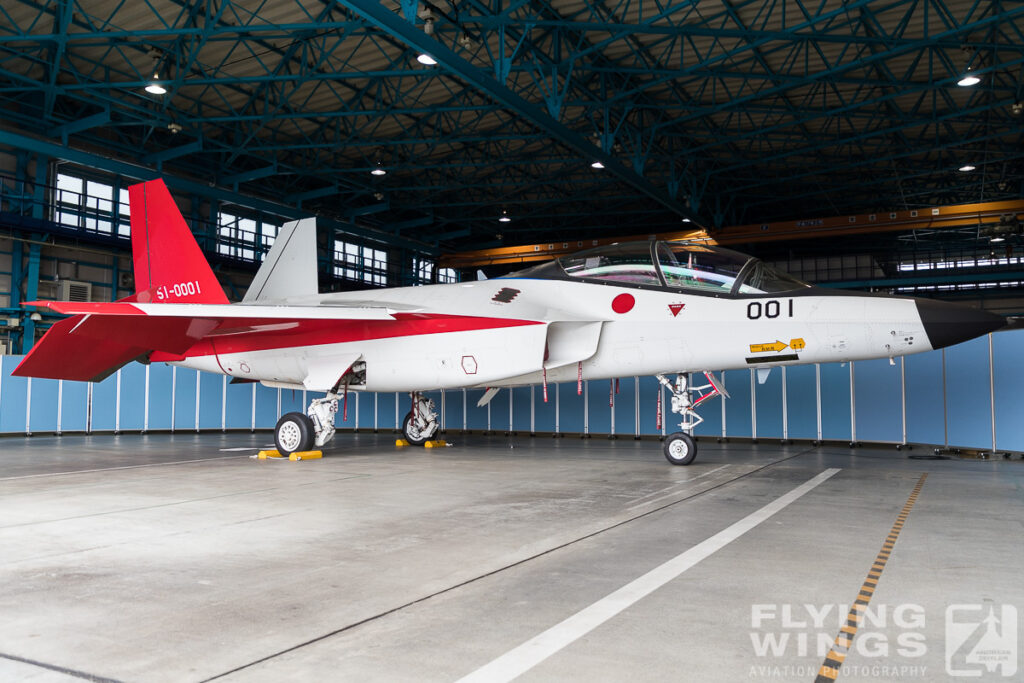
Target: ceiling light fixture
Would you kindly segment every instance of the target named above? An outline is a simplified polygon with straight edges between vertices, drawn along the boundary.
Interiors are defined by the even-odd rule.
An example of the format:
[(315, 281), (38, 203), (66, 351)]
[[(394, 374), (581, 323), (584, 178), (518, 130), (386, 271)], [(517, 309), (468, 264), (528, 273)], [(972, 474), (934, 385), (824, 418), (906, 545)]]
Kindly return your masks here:
[(605, 167), (603, 163), (599, 161), (594, 161), (591, 165), (592, 168), (597, 169), (604, 169)]
[(383, 168), (379, 162), (378, 162), (376, 166), (371, 171), (371, 175), (378, 176), (382, 176), (386, 175), (387, 171)]
[(692, 219), (688, 218), (683, 218), (682, 221), (684, 223), (690, 223)]
[(958, 171), (963, 172), (970, 172), (976, 170), (976, 167), (973, 165), (967, 164), (960, 167), (959, 167)]
[(433, 57), (426, 53), (420, 53), (416, 58), (417, 61), (423, 65), (432, 66), (437, 64), (437, 61)]
[(969, 69), (965, 73), (965, 74), (957, 83), (958, 86), (964, 87), (968, 87), (976, 85), (981, 82), (981, 79), (977, 76)]
[(1000, 243), (1005, 241), (1005, 237), (999, 236), (995, 236), (990, 239), (990, 243)]
[(504, 223), (510, 222), (511, 218), (507, 215), (507, 210), (503, 210), (502, 213), (501, 217), (499, 217), (498, 221)]
[(156, 95), (161, 95), (166, 94), (167, 90), (161, 85), (158, 72), (154, 72), (152, 80), (145, 88), (146, 92)]

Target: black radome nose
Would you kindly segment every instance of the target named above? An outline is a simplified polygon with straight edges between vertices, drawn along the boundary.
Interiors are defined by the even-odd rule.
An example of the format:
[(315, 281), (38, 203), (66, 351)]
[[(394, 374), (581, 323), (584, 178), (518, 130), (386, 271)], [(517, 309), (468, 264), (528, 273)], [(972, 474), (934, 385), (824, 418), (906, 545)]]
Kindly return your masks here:
[(1007, 320), (1001, 316), (968, 306), (927, 299), (915, 299), (917, 309), (932, 348), (937, 349), (949, 346), (978, 337), (1006, 326)]

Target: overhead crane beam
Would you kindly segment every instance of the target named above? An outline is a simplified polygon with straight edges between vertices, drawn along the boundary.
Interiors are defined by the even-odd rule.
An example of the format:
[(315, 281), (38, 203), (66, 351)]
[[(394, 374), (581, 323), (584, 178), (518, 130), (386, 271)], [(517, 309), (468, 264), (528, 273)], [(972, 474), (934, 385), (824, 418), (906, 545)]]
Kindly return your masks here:
[(429, 36), (401, 16), (375, 0), (335, 0), (341, 5), (355, 12), (383, 31), (417, 50), (431, 55), (440, 66), (548, 134), (555, 140), (578, 152), (587, 164), (598, 160), (605, 166), (605, 172), (613, 175), (683, 218), (697, 221), (698, 217), (680, 202), (614, 157), (591, 143), (584, 137), (496, 80), (484, 71), (474, 66), (445, 45)]
[(967, 204), (899, 211), (734, 226), (708, 233), (701, 231), (662, 233), (655, 235), (624, 236), (592, 240), (555, 241), (543, 243), (464, 252), (444, 255), (439, 260), (439, 266), (459, 269), (489, 265), (527, 263), (548, 260), (586, 248), (624, 241), (649, 239), (701, 239), (711, 244), (732, 245), (787, 240), (798, 240), (889, 232), (906, 232), (923, 229), (937, 230), (996, 224), (1005, 216), (1024, 217), (1024, 200)]

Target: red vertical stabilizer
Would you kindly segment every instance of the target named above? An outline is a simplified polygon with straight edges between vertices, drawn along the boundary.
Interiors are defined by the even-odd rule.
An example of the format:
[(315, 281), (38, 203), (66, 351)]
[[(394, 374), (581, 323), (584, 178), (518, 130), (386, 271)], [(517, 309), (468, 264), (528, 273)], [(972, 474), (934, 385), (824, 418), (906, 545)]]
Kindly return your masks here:
[(132, 242), (137, 301), (141, 303), (200, 303), (227, 304), (228, 300), (163, 181), (158, 179), (129, 187)]

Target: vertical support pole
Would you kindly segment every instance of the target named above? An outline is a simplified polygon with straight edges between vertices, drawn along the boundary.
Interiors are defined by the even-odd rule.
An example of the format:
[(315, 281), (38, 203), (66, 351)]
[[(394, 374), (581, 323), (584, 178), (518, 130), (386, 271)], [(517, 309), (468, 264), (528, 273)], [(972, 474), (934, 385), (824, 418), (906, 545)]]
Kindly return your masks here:
[(172, 384), (171, 407), (171, 421), (170, 428), (172, 434), (175, 430), (176, 406), (176, 392), (177, 366), (172, 366)]
[(666, 430), (668, 411), (668, 403), (665, 399), (665, 388), (659, 383), (660, 412), (661, 430), (661, 434), (664, 438), (666, 434)]
[(856, 434), (856, 408), (855, 399), (856, 395), (855, 390), (855, 363), (850, 360), (849, 367), (850, 399), (850, 412), (851, 434), (851, 443), (856, 443), (857, 439)]
[[(446, 432), (446, 390), (441, 389), (441, 399), (440, 422), (440, 432)], [(358, 428), (358, 421), (357, 426)]]
[(816, 387), (815, 385), (816, 395), (816, 412), (817, 434), (817, 440), (820, 444), (823, 440), (822, 423), (821, 385), (821, 371), (820, 364), (816, 363), (815, 367)]
[(752, 439), (757, 440), (757, 417), (756, 394), (756, 371), (752, 367), (749, 371), (750, 375), (751, 410), (752, 424), (751, 435), (752, 433)]
[(508, 387), (509, 399), (509, 409), (508, 416), (509, 420), (508, 425), (508, 433), (510, 436), (513, 432), (513, 412), (514, 390), (512, 387)]
[(276, 404), (276, 416), (275, 420), (279, 420), (282, 414), (282, 391), (283, 391), (280, 387), (277, 389)]
[(28, 377), (27, 379), (25, 413), (25, 431), (26, 435), (31, 435), (31, 408), (32, 386), (33, 377)]
[(86, 433), (91, 435), (92, 429), (93, 405), (93, 399), (94, 383), (90, 381), (87, 385), (86, 404)]
[(222, 375), (221, 417), (221, 428), (222, 432), (226, 431), (226, 396), (228, 383), (227, 382), (227, 375)]
[(588, 392), (587, 382), (583, 382), (583, 396), (584, 400), (583, 413), (583, 437), (589, 436), (589, 390)]
[(254, 432), (256, 427), (256, 405), (257, 399), (256, 390), (258, 385), (259, 384), (255, 382), (251, 384), (252, 389), (251, 394), (251, 432)]
[(530, 384), (530, 435), (532, 436), (536, 434), (535, 419), (535, 386)]
[(611, 378), (610, 383), (609, 405), (610, 411), (610, 436), (614, 437), (616, 433), (615, 418), (615, 405), (614, 386), (615, 380)]
[(462, 432), (465, 433), (468, 431), (467, 398), (467, 391), (464, 387), (462, 390)]
[(150, 365), (145, 365), (144, 398), (144, 413), (143, 434), (148, 430), (149, 422), (150, 400)]
[[(728, 438), (726, 418), (727, 418), (727, 413), (726, 400), (724, 396), (722, 396), (719, 401), (721, 405), (721, 423), (722, 421), (721, 435), (723, 440)], [(721, 379), (722, 388), (726, 389), (726, 372), (722, 371), (720, 379)]]
[(399, 392), (395, 391), (395, 401), (394, 422), (396, 430), (401, 430), (402, 427), (399, 416), (399, 405), (400, 397)]
[(783, 366), (781, 369), (782, 375), (782, 404), (783, 440), (788, 442), (788, 408), (787, 375), (787, 367)]
[(905, 365), (905, 356), (900, 356), (901, 402), (901, 424), (902, 444), (907, 445), (907, 419), (906, 388)]
[(194, 427), (197, 434), (200, 430), (200, 411), (201, 389), (201, 374), (197, 371), (193, 371), (196, 375), (196, 387), (195, 404)]
[(991, 422), (992, 454), (995, 455), (997, 447), (994, 384), (994, 367), (993, 338), (992, 333), (988, 333), (988, 340), (989, 379), (990, 387), (990, 400)]
[(62, 431), (62, 414), (63, 392), (63, 388), (64, 380), (58, 380), (57, 414), (56, 430), (56, 434), (60, 435)]
[(373, 427), (374, 433), (377, 433), (379, 429), (378, 414), (378, 393), (374, 392), (374, 422)]
[(121, 380), (122, 372), (119, 368), (116, 373), (115, 411), (115, 426), (114, 433), (117, 434), (120, 430), (120, 416), (121, 394)]
[(362, 392), (357, 391), (355, 394), (355, 416), (354, 429), (357, 430), (359, 429), (359, 406), (360, 396)]
[(638, 376), (634, 376), (634, 396), (635, 422), (634, 439), (639, 440), (641, 432), (640, 429), (640, 381)]

